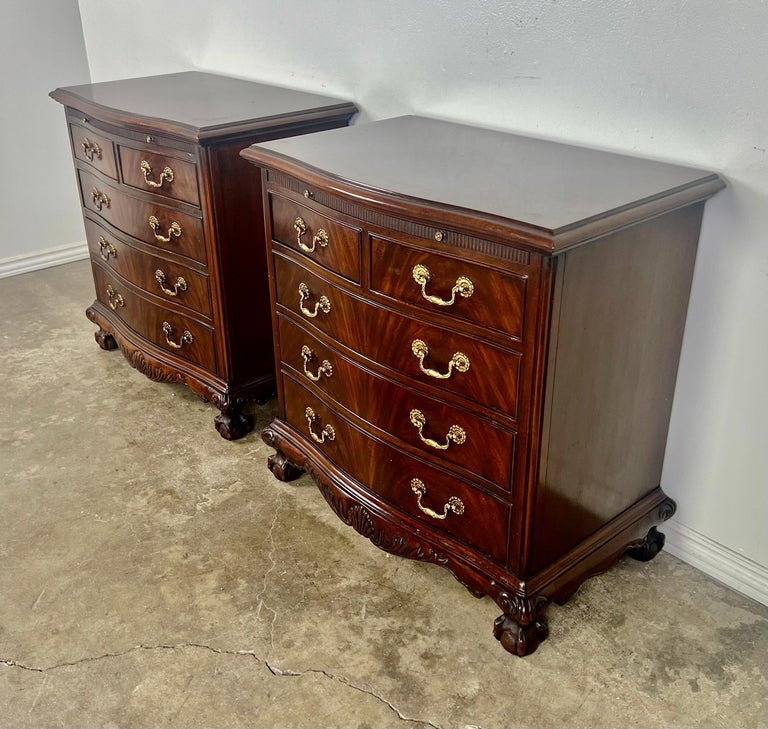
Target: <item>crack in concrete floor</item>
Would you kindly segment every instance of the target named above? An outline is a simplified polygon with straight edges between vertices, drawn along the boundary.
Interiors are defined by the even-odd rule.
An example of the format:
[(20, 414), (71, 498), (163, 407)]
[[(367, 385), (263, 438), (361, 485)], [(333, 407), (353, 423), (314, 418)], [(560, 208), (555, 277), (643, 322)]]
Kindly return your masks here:
[(272, 613), (272, 618), (270, 622), (270, 656), (274, 648), (274, 635), (275, 625), (278, 615), (277, 611), (266, 604), (264, 597), (267, 591), (269, 579), (270, 575), (277, 565), (274, 555), (276, 548), (274, 536), (274, 531), (278, 520), (279, 514), (282, 504), (282, 494), (278, 490), (277, 494), (275, 507), (267, 537), (269, 544), (269, 550), (267, 554), (267, 559), (269, 562), (269, 566), (264, 575), (261, 589), (254, 598), (258, 602), (256, 618), (260, 618), (262, 607)]
[[(27, 665), (11, 659), (0, 659), (0, 664), (33, 672), (42, 673), (85, 663), (124, 656), (139, 650), (176, 650), (184, 648), (195, 648), (207, 650), (217, 654), (250, 657), (265, 667), (272, 675), (280, 677), (298, 678), (310, 674), (316, 674), (338, 682), (358, 692), (369, 695), (387, 706), (402, 722), (431, 727), (435, 729), (444, 729), (431, 721), (406, 716), (389, 700), (370, 689), (356, 684), (344, 676), (332, 673), (324, 669), (310, 668), (300, 671), (279, 668), (266, 659), (259, 656), (252, 650), (231, 650), (216, 648), (203, 643), (187, 642), (188, 643), (150, 645), (140, 644), (119, 652), (110, 652), (95, 656), (89, 656), (44, 667)], [(473, 725), (472, 729), (482, 729)]]

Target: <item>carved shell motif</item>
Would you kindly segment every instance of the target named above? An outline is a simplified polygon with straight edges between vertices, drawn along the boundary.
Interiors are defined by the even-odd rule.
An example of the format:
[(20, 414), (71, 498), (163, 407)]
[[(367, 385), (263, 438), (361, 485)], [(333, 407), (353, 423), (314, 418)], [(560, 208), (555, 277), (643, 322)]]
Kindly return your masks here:
[(311, 465), (308, 465), (307, 471), (316, 481), (321, 492), (331, 508), (344, 523), (352, 527), (359, 533), (370, 540), (374, 546), (389, 553), (406, 558), (435, 563), (444, 566), (449, 562), (448, 558), (432, 549), (410, 541), (402, 533), (390, 533), (379, 525), (372, 515), (365, 507), (338, 493), (328, 484), (320, 472)]

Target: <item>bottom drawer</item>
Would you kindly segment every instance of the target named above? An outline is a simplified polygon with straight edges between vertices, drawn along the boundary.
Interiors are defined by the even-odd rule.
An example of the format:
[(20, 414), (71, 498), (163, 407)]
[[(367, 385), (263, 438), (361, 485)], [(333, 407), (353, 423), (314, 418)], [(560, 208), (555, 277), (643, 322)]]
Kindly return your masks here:
[(313, 442), (338, 466), (372, 492), (377, 494), (397, 509), (410, 515), (423, 523), (424, 527), (449, 535), (479, 550), (501, 564), (507, 562), (507, 538), (511, 507), (452, 475), (429, 466), (371, 437), (354, 426), (289, 376), (282, 374), (287, 422)]
[(123, 280), (111, 274), (98, 265), (93, 264), (93, 272), (97, 299), (112, 310), (128, 326), (143, 337), (175, 355), (197, 364), (212, 372), (216, 372), (216, 367), (213, 329), (201, 323), (151, 302), (140, 295), (136, 289)]

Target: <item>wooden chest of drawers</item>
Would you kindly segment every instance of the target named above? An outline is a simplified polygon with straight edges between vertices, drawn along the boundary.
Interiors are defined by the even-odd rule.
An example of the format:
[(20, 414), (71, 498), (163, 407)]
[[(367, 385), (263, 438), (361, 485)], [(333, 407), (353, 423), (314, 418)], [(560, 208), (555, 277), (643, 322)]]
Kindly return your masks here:
[(446, 566), (474, 595), (490, 595), (503, 610), (493, 630), (506, 649), (520, 656), (532, 652), (548, 634), (543, 612), (549, 601), (565, 601), (587, 577), (607, 568), (625, 552), (647, 560), (664, 544), (655, 527), (676, 509), (658, 486), (704, 201), (724, 185), (715, 174), (426, 119), (407, 117), (250, 147), (242, 155), (262, 168), (277, 362), (279, 415), (262, 436), (277, 452), (269, 461), (274, 474), (285, 481), (308, 470), (339, 517), (385, 551)]
[(256, 171), (239, 157), (239, 151), (253, 142), (333, 128), (347, 124), (357, 108), (348, 102), (205, 73), (191, 72), (57, 89), (50, 96), (65, 105), (96, 290), (96, 300), (86, 313), (99, 327), (95, 338), (103, 349), (120, 348), (132, 365), (154, 380), (184, 382), (221, 411), (214, 421), (219, 433), (230, 440), (241, 437), (251, 428), (249, 417), (241, 411), (247, 400), (266, 398), (275, 391), (274, 361), (260, 201), (260, 180)]

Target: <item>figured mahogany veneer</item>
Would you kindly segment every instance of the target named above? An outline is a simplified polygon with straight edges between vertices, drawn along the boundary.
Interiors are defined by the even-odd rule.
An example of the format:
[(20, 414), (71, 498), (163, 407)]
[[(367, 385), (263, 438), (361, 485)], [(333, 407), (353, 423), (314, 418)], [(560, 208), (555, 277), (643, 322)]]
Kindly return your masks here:
[[(505, 562), (507, 554), (506, 531), (510, 508), (508, 504), (457, 478), (454, 474), (437, 469), (384, 443), (365, 431), (356, 427), (347, 419), (340, 415), (310, 391), (299, 385), (290, 377), (284, 375), (282, 384), (286, 405), (286, 422), (295, 429), (323, 438), (323, 428), (332, 427), (333, 437), (326, 436), (322, 448), (328, 457), (355, 479), (368, 484), (387, 503), (418, 520), (421, 513), (417, 505), (417, 496), (410, 485), (414, 478), (420, 478), (426, 490), (422, 498), (425, 507), (442, 512), (444, 504), (454, 497), (460, 499), (465, 513), (472, 517), (465, 519), (456, 518), (436, 519), (434, 527), (445, 535), (463, 541), (499, 562)], [(306, 407), (311, 407), (315, 417), (310, 427)]]
[(184, 264), (168, 257), (163, 257), (161, 250), (155, 255), (123, 242), (119, 234), (108, 227), (103, 221), (100, 223), (92, 220), (87, 213), (84, 218), (85, 228), (91, 258), (99, 263), (108, 263), (111, 270), (140, 288), (161, 298), (165, 298), (171, 295), (168, 291), (175, 292), (173, 297), (178, 305), (200, 313), (210, 320), (212, 309), (209, 278), (205, 269), (200, 270), (191, 262)]
[(266, 266), (261, 247), (264, 228), (260, 206), (261, 182), (255, 170), (238, 156), (241, 149), (254, 142), (334, 128), (347, 124), (357, 107), (345, 101), (200, 72), (190, 72), (56, 89), (50, 96), (65, 105), (97, 296), (85, 314), (99, 326), (95, 339), (104, 350), (119, 346), (132, 365), (154, 380), (187, 383), (201, 398), (212, 401), (221, 411), (215, 421), (218, 432), (227, 439), (240, 438), (251, 429), (250, 418), (241, 412), (246, 401), (268, 398), (276, 388)]
[[(319, 384), (324, 394), (334, 399), (339, 407), (347, 406), (353, 417), (355, 412), (365, 409), (369, 424), (378, 430), (380, 437), (400, 441), (400, 445), (422, 458), (439, 463), (448, 461), (468, 472), (469, 477), (486, 479), (488, 488), (509, 491), (515, 432), (495, 425), (492, 421), (439, 399), (427, 397), (421, 391), (375, 374), (331, 345), (325, 343), (281, 313), (278, 326), (283, 367), (290, 367), (298, 380), (306, 377)], [(458, 426), (463, 432), (463, 437), (450, 439), (446, 435)], [(490, 459), (486, 456), (490, 450), (508, 457)], [(416, 409), (423, 417), (410, 415)]]
[(360, 241), (361, 231), (359, 227), (352, 227), (347, 223), (326, 215), (321, 215), (313, 209), (282, 197), (274, 195), (270, 197), (272, 206), (271, 217), (275, 222), (273, 233), (274, 239), (301, 252), (309, 254), (324, 267), (359, 284), (361, 276)]
[[(122, 178), (124, 184), (139, 190), (145, 191), (154, 183), (160, 187), (152, 187), (153, 192), (162, 197), (167, 197), (194, 205), (199, 205), (199, 194), (196, 164), (179, 157), (169, 157), (167, 151), (161, 154), (136, 149), (126, 146), (118, 146), (118, 153)], [(173, 172), (173, 179), (170, 184), (163, 174), (168, 168)]]
[[(275, 246), (276, 303), (304, 315), (309, 324), (370, 359), (434, 387), (436, 383), (478, 404), (498, 410), (499, 414), (515, 420), (517, 416), (518, 387), (521, 353), (505, 351), (488, 343), (452, 332), (374, 305), (321, 278), (287, 257)], [(483, 361), (493, 371), (503, 373), (502, 377), (491, 378), (484, 375), (484, 369), (471, 366), (473, 362)], [(425, 375), (424, 369), (444, 374), (452, 370), (452, 377), (442, 378)], [(426, 344), (425, 353), (421, 359), (414, 351), (415, 342)], [(469, 365), (465, 372), (461, 364), (451, 365), (452, 360), (460, 361), (460, 354)], [(308, 295), (302, 304), (300, 290), (303, 283)], [(323, 296), (328, 302), (330, 309), (327, 314), (323, 308)], [(307, 317), (306, 311), (317, 313), (314, 317)]]
[[(432, 120), (405, 117), (249, 147), (242, 155), (262, 169), (278, 379), (279, 414), (262, 436), (276, 451), (268, 463), (276, 477), (287, 481), (307, 470), (338, 517), (382, 549), (401, 556), (433, 562), (451, 571), (475, 596), (492, 596), (504, 613), (494, 622), (494, 635), (508, 651), (521, 656), (534, 651), (548, 633), (543, 611), (551, 601), (565, 602), (586, 578), (608, 568), (625, 553), (649, 560), (664, 544), (656, 526), (675, 512), (659, 483), (704, 200), (724, 186), (716, 174)], [(322, 228), (328, 235), (324, 246), (300, 246)], [(296, 239), (295, 217), (308, 225), (303, 238)]]

